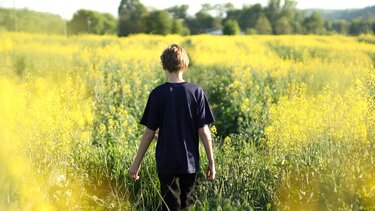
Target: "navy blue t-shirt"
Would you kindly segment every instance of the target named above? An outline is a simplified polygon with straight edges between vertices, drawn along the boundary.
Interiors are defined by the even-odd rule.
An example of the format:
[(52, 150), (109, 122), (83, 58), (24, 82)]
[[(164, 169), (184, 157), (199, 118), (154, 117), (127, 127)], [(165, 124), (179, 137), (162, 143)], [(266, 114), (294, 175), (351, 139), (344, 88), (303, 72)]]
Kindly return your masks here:
[(159, 132), (155, 155), (158, 173), (175, 173), (173, 174), (196, 173), (199, 169), (199, 148), (198, 150), (199, 138), (198, 129), (202, 127), (206, 124), (210, 124), (214, 122), (213, 114), (203, 90), (197, 85), (185, 82), (181, 83), (174, 83), (166, 82), (152, 90), (149, 96), (145, 110), (142, 118), (140, 124), (144, 125), (148, 128), (155, 131), (159, 128)]

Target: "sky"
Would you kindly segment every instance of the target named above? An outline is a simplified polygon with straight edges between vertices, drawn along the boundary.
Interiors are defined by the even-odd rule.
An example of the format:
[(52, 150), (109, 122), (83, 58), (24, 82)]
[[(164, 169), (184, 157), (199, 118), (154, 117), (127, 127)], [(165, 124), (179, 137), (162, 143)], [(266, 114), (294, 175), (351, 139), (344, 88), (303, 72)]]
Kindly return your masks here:
[[(117, 10), (121, 0), (0, 0), (0, 7), (13, 8), (13, 7), (20, 8), (27, 8), (31, 10), (54, 13), (59, 15), (65, 19), (70, 20), (75, 12), (80, 9), (86, 9), (110, 13), (117, 17)], [(268, 0), (231, 0), (233, 1), (225, 0), (189, 0), (191, 1), (182, 0), (140, 0), (146, 7), (158, 9), (164, 9), (176, 5), (189, 4), (189, 14), (195, 14), (200, 9), (200, 5), (204, 3), (217, 4), (231, 2), (236, 8), (240, 8), (245, 4), (251, 4), (260, 3), (265, 6)], [(304, 9), (309, 8), (332, 9), (364, 8), (365, 7), (375, 5), (375, 0), (298, 0), (297, 8)]]

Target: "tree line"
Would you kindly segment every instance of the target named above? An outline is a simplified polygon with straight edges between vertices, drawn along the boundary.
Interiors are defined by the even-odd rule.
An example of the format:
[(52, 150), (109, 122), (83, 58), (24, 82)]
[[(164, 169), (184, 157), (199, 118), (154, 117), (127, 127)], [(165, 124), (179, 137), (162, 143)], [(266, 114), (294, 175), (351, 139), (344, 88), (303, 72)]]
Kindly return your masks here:
[(38, 12), (33, 11), (25, 9), (20, 9), (14, 10), (12, 9), (0, 8), (0, 31), (20, 31), (36, 33), (62, 34), (64, 34), (64, 20), (60, 16), (48, 13)]
[(296, 9), (297, 2), (293, 0), (269, 0), (268, 4), (264, 7), (260, 4), (246, 5), (239, 9), (235, 8), (232, 3), (220, 4), (203, 4), (200, 10), (193, 16), (189, 16), (187, 12), (188, 5), (175, 6), (164, 10), (158, 10), (148, 11), (144, 5), (138, 0), (122, 0), (119, 7), (118, 36), (126, 36), (133, 33), (142, 33), (165, 34), (175, 33), (184, 35), (189, 34), (194, 34), (209, 33), (218, 29), (224, 34), (230, 35), (243, 33), (244, 34), (334, 34), (334, 33), (355, 35), (365, 33), (375, 33), (375, 15), (369, 14), (349, 21), (345, 20), (325, 20), (323, 16), (318, 12), (312, 12), (309, 16), (303, 11)]
[(235, 8), (232, 3), (220, 4), (202, 4), (201, 9), (193, 15), (188, 14), (189, 5), (177, 5), (163, 10), (149, 9), (138, 0), (121, 0), (118, 10), (118, 17), (116, 18), (111, 14), (82, 9), (77, 11), (69, 21), (65, 21), (56, 15), (31, 11), (23, 9), (18, 11), (7, 9), (0, 9), (0, 30), (15, 31), (21, 31), (74, 34), (86, 33), (97, 34), (116, 34), (121, 37), (136, 33), (159, 34), (164, 35), (169, 34), (192, 35), (206, 33), (213, 33), (230, 35), (241, 34), (347, 34), (353, 35), (375, 33), (375, 16), (371, 12), (350, 20), (338, 19), (325, 19), (319, 12), (314, 11), (309, 14), (296, 8), (297, 3), (293, 0), (270, 0), (266, 6), (259, 4), (245, 5), (241, 8)]

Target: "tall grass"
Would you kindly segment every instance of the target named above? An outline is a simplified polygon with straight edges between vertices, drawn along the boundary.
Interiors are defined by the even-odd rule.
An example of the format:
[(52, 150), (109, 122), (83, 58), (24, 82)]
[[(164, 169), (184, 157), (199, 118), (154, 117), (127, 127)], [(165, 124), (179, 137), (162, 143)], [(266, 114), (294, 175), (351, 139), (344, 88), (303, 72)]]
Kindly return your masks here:
[(143, 162), (140, 181), (134, 182), (125, 175), (135, 155), (143, 128), (138, 123), (150, 90), (164, 81), (165, 77), (158, 60), (162, 50), (170, 43), (178, 43), (187, 49), (192, 64), (185, 77), (189, 81), (201, 85), (207, 94), (217, 120), (211, 129), (214, 135), (217, 178), (213, 183), (206, 181), (203, 174), (206, 164), (205, 154), (201, 147), (202, 170), (198, 174), (197, 201), (192, 210), (235, 210), (268, 209), (299, 210), (352, 209), (375, 210), (375, 133), (375, 73), (373, 59), (375, 51), (371, 36), (357, 37), (331, 36), (239, 36), (235, 37), (201, 36), (184, 37), (135, 35), (125, 38), (89, 36), (66, 37), (16, 33), (1, 34), (0, 49), (0, 165), (0, 208), (8, 210), (110, 209), (121, 210), (137, 209), (154, 210), (161, 206), (158, 182), (152, 145)]

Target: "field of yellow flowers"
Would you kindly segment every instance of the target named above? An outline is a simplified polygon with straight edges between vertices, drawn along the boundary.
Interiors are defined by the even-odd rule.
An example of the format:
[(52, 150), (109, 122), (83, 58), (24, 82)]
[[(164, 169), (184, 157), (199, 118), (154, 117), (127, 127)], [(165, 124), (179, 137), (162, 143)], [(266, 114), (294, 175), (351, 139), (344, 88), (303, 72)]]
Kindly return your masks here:
[(134, 182), (125, 176), (134, 156), (144, 127), (138, 124), (150, 90), (166, 79), (158, 59), (163, 49), (171, 43), (181, 44), (188, 52), (192, 63), (186, 75), (187, 81), (201, 85), (207, 94), (217, 121), (212, 127), (218, 178), (212, 183), (205, 180), (201, 172), (198, 177), (196, 210), (249, 210), (253, 209), (310, 210), (344, 209), (375, 210), (375, 36), (348, 37), (342, 36), (207, 36), (203, 35), (186, 37), (172, 36), (135, 35), (125, 38), (85, 35), (68, 37), (34, 34), (2, 32), (0, 42), (0, 210), (92, 210), (127, 210), (131, 209), (154, 210), (161, 206), (152, 145), (144, 160), (140, 181)]

